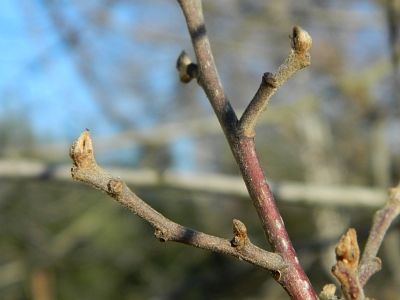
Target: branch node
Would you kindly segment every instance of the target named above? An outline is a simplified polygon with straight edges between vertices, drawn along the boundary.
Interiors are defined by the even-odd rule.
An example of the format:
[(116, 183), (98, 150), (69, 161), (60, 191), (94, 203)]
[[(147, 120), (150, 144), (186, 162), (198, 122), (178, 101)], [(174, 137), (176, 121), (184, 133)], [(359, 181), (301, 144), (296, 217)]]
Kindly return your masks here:
[(271, 275), (278, 283), (279, 281), (280, 280), (282, 275), (281, 271), (277, 270), (274, 270), (270, 272)]
[(120, 194), (121, 194), (124, 184), (122, 180), (118, 177), (116, 178), (114, 178), (109, 181), (108, 186), (107, 184), (109, 194), (112, 195), (116, 196)]
[(189, 57), (186, 53), (185, 51), (182, 51), (177, 60), (176, 67), (178, 69), (179, 73), (180, 81), (184, 83), (188, 83), (194, 78), (198, 78), (198, 68), (197, 64), (192, 63)]
[(166, 242), (168, 240), (165, 236), (164, 232), (161, 229), (157, 228), (156, 228), (154, 234), (157, 239), (161, 242)]
[(273, 73), (267, 72), (265, 74), (264, 72), (263, 78), (264, 82), (271, 86), (271, 87), (275, 88), (279, 87), (278, 86), (277, 78)]
[(244, 248), (249, 242), (249, 239), (247, 235), (247, 230), (243, 222), (239, 221), (241, 220), (234, 219), (233, 222), (233, 231), (235, 235), (231, 241), (231, 245), (237, 249), (240, 250)]

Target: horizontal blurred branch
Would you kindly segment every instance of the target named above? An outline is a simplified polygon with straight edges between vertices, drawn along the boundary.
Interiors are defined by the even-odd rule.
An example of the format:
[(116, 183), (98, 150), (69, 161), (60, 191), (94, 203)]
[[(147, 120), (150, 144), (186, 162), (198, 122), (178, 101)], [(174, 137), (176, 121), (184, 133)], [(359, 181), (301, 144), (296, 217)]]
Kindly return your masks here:
[[(385, 189), (356, 186), (349, 186), (321, 185), (297, 182), (280, 181), (280, 182), (269, 181), (271, 188), (278, 201), (291, 202), (303, 202), (307, 204), (312, 204), (338, 206), (359, 206), (375, 208), (380, 207), (387, 201), (387, 193)], [(187, 190), (226, 194), (241, 197), (248, 198), (248, 193), (241, 177), (218, 174), (202, 174), (168, 171), (162, 173), (149, 169), (104, 168), (109, 172), (124, 179), (125, 183), (139, 187), (160, 186)], [(70, 165), (54, 165), (41, 162), (29, 161), (0, 160), (0, 178), (26, 178), (39, 179), (70, 180)]]
[[(96, 153), (101, 153), (117, 149), (130, 148), (140, 145), (163, 145), (171, 142), (184, 136), (189, 136), (193, 138), (198, 138), (217, 135), (221, 136), (222, 134), (220, 125), (214, 115), (210, 115), (193, 119), (159, 124), (154, 126), (140, 129), (136, 128), (119, 132), (108, 136), (98, 136), (94, 142), (98, 149)], [(276, 125), (289, 122), (288, 120), (294, 119), (300, 114), (315, 110), (315, 99), (309, 97), (305, 97), (300, 101), (295, 103), (275, 104), (269, 107), (267, 112), (262, 114), (257, 124), (262, 125), (272, 124)], [(45, 153), (55, 159), (64, 159), (64, 151), (70, 147), (70, 142), (61, 143), (41, 144), (34, 148), (37, 153)], [(240, 115), (244, 112), (238, 109), (238, 114)], [(10, 149), (13, 154), (16, 149)]]
[(0, 289), (16, 283), (23, 280), (25, 278), (26, 274), (26, 265), (24, 261), (22, 260), (15, 260), (13, 261), (7, 262), (0, 265)]

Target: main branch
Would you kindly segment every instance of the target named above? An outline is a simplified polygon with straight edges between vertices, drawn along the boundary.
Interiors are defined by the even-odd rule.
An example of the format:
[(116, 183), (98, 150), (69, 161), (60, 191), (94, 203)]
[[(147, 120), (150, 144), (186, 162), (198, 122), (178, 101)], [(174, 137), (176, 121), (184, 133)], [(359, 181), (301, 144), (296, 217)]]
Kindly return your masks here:
[[(300, 264), (266, 179), (257, 154), (254, 139), (254, 127), (260, 115), (266, 108), (269, 98), (280, 85), (299, 69), (309, 64), (309, 55), (307, 51), (311, 45), (311, 39), (307, 33), (298, 27), (294, 27), (292, 41), (292, 50), (288, 58), (274, 76), (270, 73), (265, 74), (259, 90), (239, 122), (224, 91), (215, 66), (208, 39), (200, 0), (178, 0), (184, 14), (192, 41), (198, 65), (193, 64), (184, 52), (179, 56), (177, 64), (181, 81), (188, 82), (191, 77), (196, 78), (199, 84), (204, 90), (219, 120), (237, 163), (272, 249), (284, 259), (288, 266), (285, 270), (274, 273), (274, 277), (284, 288), (292, 299), (305, 299), (309, 300), (318, 299), (305, 273)], [(198, 72), (188, 72), (194, 69)]]
[(179, 3), (183, 11), (194, 48), (197, 60), (198, 68), (198, 83), (204, 90), (213, 108), (225, 134), (228, 136), (234, 132), (237, 124), (237, 117), (224, 90), (216, 68), (205, 26), (201, 3), (199, 0), (190, 1), (182, 0), (178, 0)]

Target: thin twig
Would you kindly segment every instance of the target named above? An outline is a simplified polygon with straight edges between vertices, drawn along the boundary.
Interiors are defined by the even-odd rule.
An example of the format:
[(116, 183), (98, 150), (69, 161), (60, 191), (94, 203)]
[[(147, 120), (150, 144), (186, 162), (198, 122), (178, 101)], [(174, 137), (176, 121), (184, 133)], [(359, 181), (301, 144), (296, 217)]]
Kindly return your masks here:
[(389, 190), (389, 195), (390, 199), (382, 209), (376, 212), (373, 218), (373, 225), (359, 265), (359, 276), (361, 285), (364, 286), (369, 279), (373, 274), (381, 269), (381, 260), (376, 255), (380, 247), (384, 237), (391, 223), (400, 213), (400, 182), (396, 187)]
[(84, 131), (73, 144), (70, 150), (70, 156), (73, 160), (73, 168), (71, 169), (72, 179), (85, 183), (100, 190), (113, 198), (119, 203), (132, 211), (151, 224), (155, 229), (155, 235), (161, 241), (173, 241), (193, 246), (199, 248), (209, 250), (239, 258), (252, 264), (263, 268), (270, 271), (282, 272), (286, 268), (286, 264), (280, 255), (266, 251), (252, 244), (248, 238), (244, 224), (238, 220), (234, 220), (234, 237), (232, 241), (210, 235), (187, 228), (170, 220), (165, 217), (142, 200), (131, 191), (122, 180), (109, 174), (100, 168), (95, 161), (92, 144), (89, 131)]
[(309, 65), (310, 63), (310, 55), (307, 51), (312, 46), (312, 40), (306, 31), (297, 26), (293, 27), (293, 37), (291, 37), (291, 44), (292, 48), (289, 55), (283, 64), (279, 68), (275, 74), (273, 74), (268, 72), (264, 74), (260, 87), (252, 100), (241, 117), (238, 127), (239, 134), (249, 137), (254, 136), (254, 128), (261, 115), (267, 108), (271, 97), (280, 86), (294, 74), (299, 70)]

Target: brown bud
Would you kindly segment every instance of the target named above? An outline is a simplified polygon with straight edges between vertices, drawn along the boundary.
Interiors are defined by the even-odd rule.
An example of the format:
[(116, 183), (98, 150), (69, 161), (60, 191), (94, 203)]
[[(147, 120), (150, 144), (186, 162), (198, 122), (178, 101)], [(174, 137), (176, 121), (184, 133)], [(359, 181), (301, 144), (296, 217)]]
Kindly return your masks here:
[(293, 33), (291, 38), (292, 44), (292, 49), (296, 51), (299, 55), (304, 55), (312, 45), (312, 39), (310, 35), (304, 30), (298, 26), (293, 27)]
[(197, 78), (198, 76), (198, 68), (196, 64), (192, 63), (189, 57), (184, 50), (183, 50), (177, 60), (176, 67), (178, 69), (179, 73), (180, 81), (186, 83), (190, 82), (193, 78)]
[(233, 239), (231, 241), (231, 245), (239, 250), (243, 249), (247, 244), (248, 244), (249, 240), (247, 236), (247, 231), (246, 227), (242, 221), (235, 219), (233, 221), (233, 231), (235, 235)]

